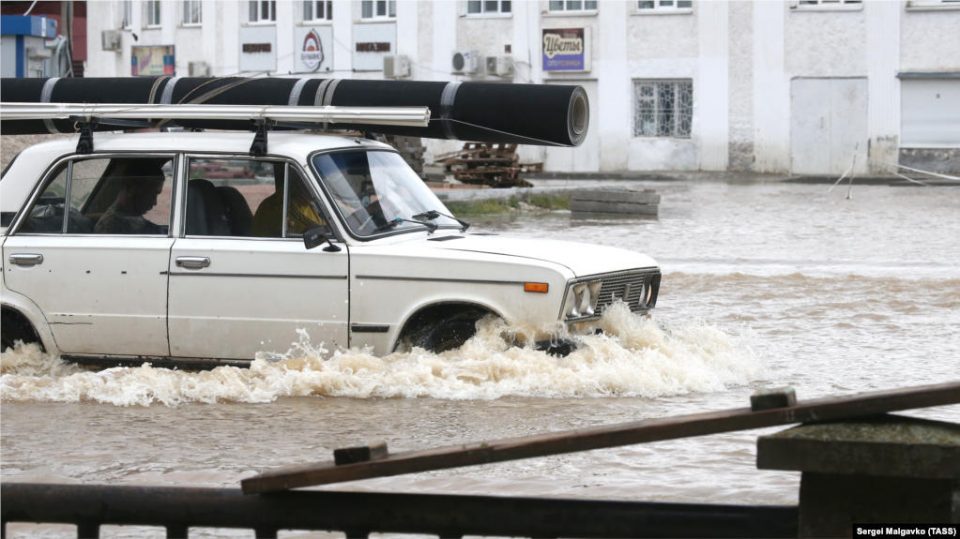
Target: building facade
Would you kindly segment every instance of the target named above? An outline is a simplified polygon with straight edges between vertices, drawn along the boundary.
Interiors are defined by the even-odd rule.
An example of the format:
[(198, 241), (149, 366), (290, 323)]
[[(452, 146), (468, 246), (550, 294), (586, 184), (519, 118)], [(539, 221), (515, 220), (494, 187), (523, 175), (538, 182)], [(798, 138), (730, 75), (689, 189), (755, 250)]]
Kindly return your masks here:
[[(590, 132), (583, 145), (574, 149), (525, 147), (521, 151), (523, 160), (543, 160), (547, 171), (617, 172), (626, 171), (747, 171), (804, 175), (889, 174), (898, 162), (938, 171), (960, 170), (960, 0), (799, 0), (783, 1), (629, 0), (445, 0), (175, 1), (134, 0), (89, 2), (87, 76), (173, 75), (182, 76), (272, 75), (276, 76), (435, 80), (479, 80), (509, 83), (582, 84), (590, 98)], [(452, 142), (429, 142), (428, 153), (452, 149)]]

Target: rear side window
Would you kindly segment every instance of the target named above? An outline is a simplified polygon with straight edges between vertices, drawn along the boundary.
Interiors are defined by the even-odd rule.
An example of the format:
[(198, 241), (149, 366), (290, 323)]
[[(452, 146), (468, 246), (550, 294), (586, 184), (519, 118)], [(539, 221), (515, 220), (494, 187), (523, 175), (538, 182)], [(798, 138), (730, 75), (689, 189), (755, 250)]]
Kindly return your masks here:
[(299, 237), (309, 228), (328, 224), (316, 201), (296, 169), (282, 162), (245, 159), (213, 158), (192, 158), (189, 162), (189, 180), (187, 184), (187, 195), (185, 233), (189, 236), (246, 237), (267, 238)]
[(115, 157), (109, 158), (75, 159), (61, 166), (39, 196), (19, 232), (26, 233), (102, 234), (107, 235), (166, 235), (169, 229), (173, 180), (173, 159), (166, 157)]

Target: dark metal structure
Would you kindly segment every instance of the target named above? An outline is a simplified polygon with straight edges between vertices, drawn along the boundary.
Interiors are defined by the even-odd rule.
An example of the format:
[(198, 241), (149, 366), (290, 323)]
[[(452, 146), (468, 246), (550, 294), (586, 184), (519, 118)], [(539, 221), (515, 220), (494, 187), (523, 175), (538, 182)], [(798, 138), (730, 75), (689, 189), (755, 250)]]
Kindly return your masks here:
[(169, 538), (187, 537), (189, 527), (238, 528), (253, 529), (259, 538), (275, 537), (280, 529), (343, 531), (351, 538), (365, 537), (372, 532), (421, 533), (450, 537), (469, 535), (555, 537), (796, 537), (798, 508), (783, 506), (738, 506), (454, 495), (294, 491), (255, 496), (245, 495), (238, 489), (29, 484), (7, 483), (0, 485), (3, 527), (12, 522), (38, 522), (76, 524), (80, 538), (97, 537), (101, 525), (165, 526)]

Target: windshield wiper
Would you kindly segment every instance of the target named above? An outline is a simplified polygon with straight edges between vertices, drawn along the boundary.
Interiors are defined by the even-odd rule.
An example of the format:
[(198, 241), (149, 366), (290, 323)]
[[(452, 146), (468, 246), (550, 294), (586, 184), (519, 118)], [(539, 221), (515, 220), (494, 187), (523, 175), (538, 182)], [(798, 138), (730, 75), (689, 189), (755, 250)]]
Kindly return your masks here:
[(448, 214), (442, 213), (436, 210), (427, 210), (427, 211), (411, 216), (415, 219), (425, 219), (434, 220), (442, 216), (457, 221), (461, 226), (460, 232), (465, 232), (471, 225), (470, 223)]
[[(425, 221), (417, 220), (405, 219), (398, 217), (376, 228), (374, 232), (380, 232), (393, 229), (403, 222), (407, 222), (424, 226), (428, 229), (428, 233), (431, 234), (437, 230), (438, 226), (434, 223)], [(412, 216), (415, 218), (418, 216)]]

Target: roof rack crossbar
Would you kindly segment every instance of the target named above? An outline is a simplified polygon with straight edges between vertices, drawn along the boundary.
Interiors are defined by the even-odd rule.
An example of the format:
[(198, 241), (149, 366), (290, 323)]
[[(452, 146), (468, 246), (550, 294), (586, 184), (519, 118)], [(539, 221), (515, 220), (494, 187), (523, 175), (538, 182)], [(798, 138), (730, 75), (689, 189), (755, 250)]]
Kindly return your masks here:
[(353, 107), (321, 106), (317, 107), (240, 105), (89, 104), (73, 103), (0, 103), (0, 120), (18, 120), (97, 119), (103, 123), (109, 120), (262, 120), (276, 122), (311, 123), (316, 124), (359, 124), (408, 127), (427, 127), (430, 119), (430, 110), (426, 107)]

